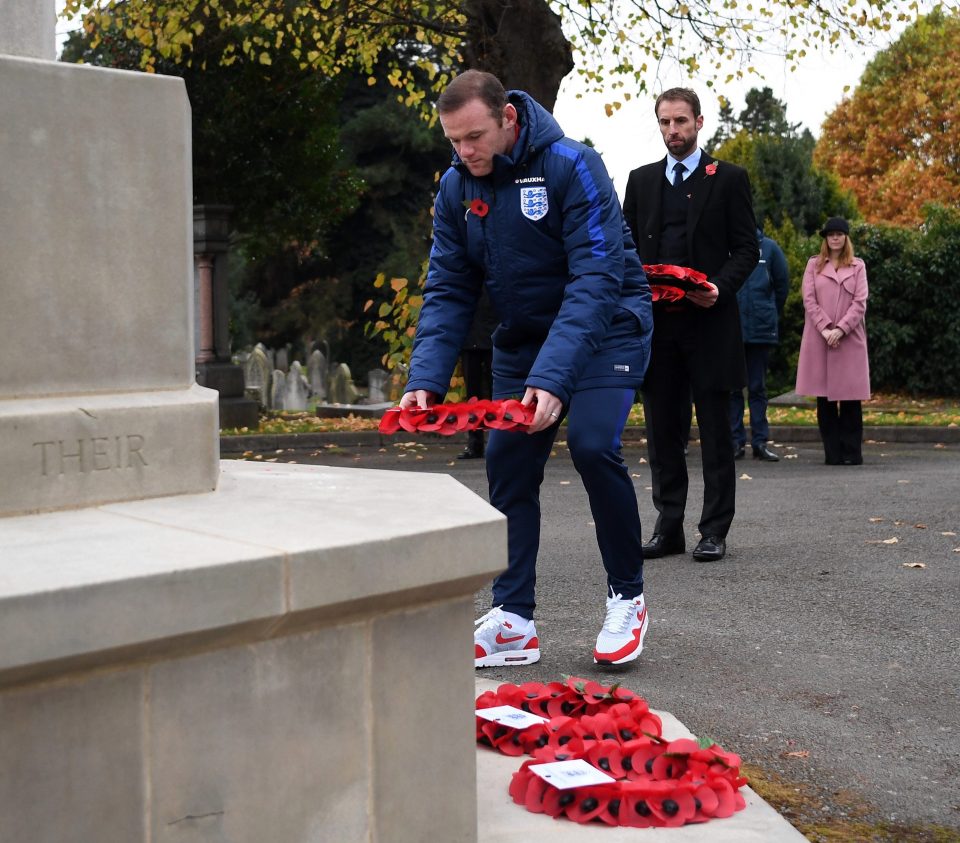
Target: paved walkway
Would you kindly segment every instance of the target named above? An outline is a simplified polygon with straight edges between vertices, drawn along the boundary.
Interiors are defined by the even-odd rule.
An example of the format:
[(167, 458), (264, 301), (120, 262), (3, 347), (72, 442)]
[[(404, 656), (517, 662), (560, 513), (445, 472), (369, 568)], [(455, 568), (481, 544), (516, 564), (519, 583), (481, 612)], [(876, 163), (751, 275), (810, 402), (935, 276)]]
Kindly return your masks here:
[[(958, 693), (960, 661), (960, 446), (942, 436), (931, 442), (893, 443), (874, 431), (864, 449), (864, 466), (825, 466), (819, 441), (778, 444), (781, 462), (739, 461), (737, 516), (730, 535), (728, 560), (714, 565), (694, 564), (689, 554), (648, 561), (644, 575), (652, 622), (644, 655), (626, 668), (597, 668), (589, 654), (602, 618), (604, 584), (585, 494), (562, 443), (548, 465), (542, 496), (544, 527), (538, 574), (538, 623), (543, 659), (529, 668), (483, 670), (482, 679), (551, 681), (565, 674), (581, 675), (607, 684), (618, 681), (644, 695), (655, 708), (672, 712), (696, 734), (713, 739), (807, 794), (807, 820), (860, 815), (871, 821), (938, 823), (960, 831), (960, 737)], [(354, 446), (350, 437), (301, 449), (276, 448), (251, 454), (270, 460), (449, 473), (479, 494), (487, 493), (483, 461), (456, 461), (462, 443), (409, 435), (378, 439)], [(623, 450), (637, 489), (645, 534), (653, 521), (645, 447), (631, 441)], [(699, 447), (690, 452), (691, 487), (686, 532), (688, 547), (694, 544), (701, 497)], [(478, 612), (489, 608), (489, 592), (477, 595)]]

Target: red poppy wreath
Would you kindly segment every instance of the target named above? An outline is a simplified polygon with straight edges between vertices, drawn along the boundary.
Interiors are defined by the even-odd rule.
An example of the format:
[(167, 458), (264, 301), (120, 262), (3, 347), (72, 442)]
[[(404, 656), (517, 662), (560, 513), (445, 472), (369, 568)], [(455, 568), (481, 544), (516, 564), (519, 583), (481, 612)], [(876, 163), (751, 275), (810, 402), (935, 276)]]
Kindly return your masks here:
[(700, 289), (712, 289), (712, 285), (708, 282), (705, 274), (690, 268), (666, 264), (644, 264), (643, 268), (650, 283), (653, 301), (673, 302), (684, 298), (689, 291)]
[(386, 411), (380, 421), (379, 432), (392, 435), (402, 429), (408, 432), (432, 432), (447, 436), (464, 430), (491, 429), (507, 430), (524, 428), (532, 423), (535, 412), (535, 406), (525, 406), (517, 399), (483, 400), (472, 398), (468, 402), (440, 404), (424, 409), (417, 407), (393, 408)]
[[(660, 718), (650, 710), (645, 699), (617, 685), (609, 687), (571, 676), (563, 682), (508, 684), (482, 694), (476, 700), (477, 711), (504, 706), (532, 715), (531, 722), (514, 727), (477, 715), (477, 742), (509, 755), (532, 755), (513, 776), (508, 791), (514, 801), (532, 811), (584, 823), (594, 821), (614, 826), (645, 827), (676, 827), (730, 816), (746, 806), (739, 789), (747, 782), (740, 774), (741, 758), (715, 744), (685, 739), (669, 741), (662, 737)], [(604, 782), (581, 785), (556, 777), (557, 787), (539, 767), (563, 761), (581, 762), (575, 777), (592, 768)]]

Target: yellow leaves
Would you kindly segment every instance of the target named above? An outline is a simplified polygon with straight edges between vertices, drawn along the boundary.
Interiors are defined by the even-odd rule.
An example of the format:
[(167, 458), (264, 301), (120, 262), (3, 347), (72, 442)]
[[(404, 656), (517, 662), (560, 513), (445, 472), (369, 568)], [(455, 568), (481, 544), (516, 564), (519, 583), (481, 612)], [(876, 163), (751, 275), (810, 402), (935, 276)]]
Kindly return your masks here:
[(409, 282), (406, 278), (392, 278), (390, 282), (390, 287), (394, 292), (398, 292), (406, 288)]
[(271, 57), (269, 53), (265, 51), (260, 53), (258, 60), (260, 64), (265, 65), (271, 65), (272, 61)]

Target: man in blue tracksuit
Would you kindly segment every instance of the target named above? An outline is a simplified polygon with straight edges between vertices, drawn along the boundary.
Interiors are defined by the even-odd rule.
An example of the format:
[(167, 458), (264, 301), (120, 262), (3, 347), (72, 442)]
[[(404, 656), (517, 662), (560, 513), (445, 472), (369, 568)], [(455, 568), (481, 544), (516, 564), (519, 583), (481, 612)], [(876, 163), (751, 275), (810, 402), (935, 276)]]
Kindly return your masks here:
[[(779, 341), (778, 325), (789, 291), (788, 265), (784, 253), (774, 240), (764, 235), (762, 229), (757, 228), (759, 263), (737, 293), (746, 364), (752, 450), (754, 459), (773, 462), (779, 461), (779, 455), (768, 446), (769, 433), (765, 379), (770, 351)], [(735, 458), (743, 458), (745, 454), (746, 432), (744, 425), (744, 399), (742, 389), (731, 392), (730, 407), (730, 420)]]
[(561, 419), (568, 419), (567, 443), (587, 491), (608, 586), (606, 617), (592, 655), (598, 664), (624, 663), (639, 656), (648, 622), (643, 596), (641, 527), (634, 487), (620, 453), (622, 429), (647, 366), (652, 328), (650, 291), (610, 179), (597, 152), (567, 138), (551, 115), (524, 92), (505, 92), (495, 76), (471, 70), (456, 77), (438, 99), (440, 122), (455, 151), (452, 166), (442, 177), (434, 209), (434, 241), (403, 406), (429, 406), (443, 398), (484, 283), (499, 321), (493, 336), (493, 398), (518, 397), (536, 413), (526, 432), (492, 431), (486, 449), (490, 502), (508, 518), (508, 569), (493, 582), (493, 609), (476, 623), (475, 666), (530, 664), (540, 658), (539, 642), (534, 623), (535, 571), (540, 529), (539, 487)]

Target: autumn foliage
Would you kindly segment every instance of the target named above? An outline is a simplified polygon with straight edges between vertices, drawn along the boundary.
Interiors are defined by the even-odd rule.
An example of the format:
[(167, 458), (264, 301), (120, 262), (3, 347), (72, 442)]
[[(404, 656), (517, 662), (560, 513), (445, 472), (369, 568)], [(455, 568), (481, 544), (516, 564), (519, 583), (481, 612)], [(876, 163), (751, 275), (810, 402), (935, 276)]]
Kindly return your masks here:
[(860, 211), (868, 221), (916, 227), (923, 219), (922, 207), (929, 202), (957, 208), (960, 202), (960, 15), (937, 11), (911, 25), (894, 45), (879, 53), (866, 69), (852, 97), (844, 100), (827, 119), (813, 157), (816, 164), (837, 174), (843, 187), (855, 193)]

